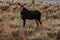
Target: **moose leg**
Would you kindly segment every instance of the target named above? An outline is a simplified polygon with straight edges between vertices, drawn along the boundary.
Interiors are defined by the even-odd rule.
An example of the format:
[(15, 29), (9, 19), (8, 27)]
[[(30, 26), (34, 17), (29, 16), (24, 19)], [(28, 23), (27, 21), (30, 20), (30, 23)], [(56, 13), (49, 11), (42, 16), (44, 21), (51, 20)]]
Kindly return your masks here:
[(38, 19), (39, 22), (42, 26), (42, 23), (40, 19)]
[(38, 20), (35, 20), (37, 25), (37, 30), (38, 28)]
[(24, 18), (23, 23), (23, 27), (25, 27), (26, 20)]

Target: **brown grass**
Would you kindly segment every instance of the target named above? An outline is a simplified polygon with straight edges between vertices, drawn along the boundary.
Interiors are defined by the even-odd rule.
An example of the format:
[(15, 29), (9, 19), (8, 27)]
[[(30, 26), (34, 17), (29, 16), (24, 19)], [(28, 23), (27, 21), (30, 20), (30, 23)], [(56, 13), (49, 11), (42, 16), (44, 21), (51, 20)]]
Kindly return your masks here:
[(42, 19), (41, 20), (43, 24), (42, 25), (41, 27), (40, 25), (38, 30), (35, 28), (37, 28), (36, 24), (34, 20), (30, 21), (31, 20), (27, 20), (26, 27), (25, 29), (22, 25), (22, 21), (20, 17), (20, 11), (17, 10), (20, 10), (18, 6), (17, 5), (18, 8), (14, 10), (15, 7), (11, 7), (13, 6), (17, 6), (15, 5), (13, 5), (9, 7), (6, 11), (2, 11), (4, 10), (0, 9), (0, 40), (43, 40), (41, 39), (46, 40), (60, 40), (59, 34), (60, 35), (58, 31), (60, 30), (60, 26), (59, 28), (60, 25), (57, 24), (60, 24), (60, 20), (59, 22), (60, 18), (60, 3), (55, 3), (51, 2), (53, 3), (46, 2), (48, 3), (42, 2), (44, 3), (34, 4), (26, 4), (25, 7), (26, 7), (30, 10), (37, 10), (41, 12), (42, 14)]

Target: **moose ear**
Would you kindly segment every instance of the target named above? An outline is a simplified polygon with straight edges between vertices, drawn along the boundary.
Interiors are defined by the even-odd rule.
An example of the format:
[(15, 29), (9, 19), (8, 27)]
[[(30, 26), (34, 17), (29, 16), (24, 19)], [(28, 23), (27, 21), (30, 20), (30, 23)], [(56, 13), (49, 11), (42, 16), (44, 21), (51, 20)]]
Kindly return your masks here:
[(18, 3), (18, 5), (23, 6), (26, 4), (22, 5), (21, 3)]
[(17, 4), (21, 6), (21, 4), (19, 3)]

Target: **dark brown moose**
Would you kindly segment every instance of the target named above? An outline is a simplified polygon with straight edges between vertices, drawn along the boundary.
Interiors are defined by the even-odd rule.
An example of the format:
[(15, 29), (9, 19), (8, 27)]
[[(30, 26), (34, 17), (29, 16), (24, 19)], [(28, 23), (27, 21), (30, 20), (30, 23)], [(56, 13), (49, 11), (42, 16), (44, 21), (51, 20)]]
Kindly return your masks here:
[(35, 19), (37, 25), (37, 29), (39, 24), (37, 23), (39, 22), (42, 26), (41, 17), (41, 12), (40, 12), (37, 10), (30, 11), (25, 7), (23, 6), (26, 4), (22, 5), (18, 3), (21, 7), (21, 17), (23, 21), (23, 25), (25, 28), (26, 20), (26, 19), (31, 20)]

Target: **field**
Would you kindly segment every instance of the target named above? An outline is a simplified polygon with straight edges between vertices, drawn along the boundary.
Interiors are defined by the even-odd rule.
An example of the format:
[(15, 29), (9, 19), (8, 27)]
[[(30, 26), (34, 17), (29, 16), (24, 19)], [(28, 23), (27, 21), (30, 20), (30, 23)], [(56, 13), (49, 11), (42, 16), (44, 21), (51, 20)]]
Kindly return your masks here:
[[(23, 21), (22, 21), (20, 13), (21, 12), (20, 8), (21, 10), (20, 6), (15, 3), (14, 3), (10, 5), (8, 4), (10, 3), (0, 3), (0, 40), (60, 40), (60, 3), (54, 2), (42, 2), (38, 3), (33, 3), (35, 4), (29, 3), (31, 4), (27, 3), (26, 3), (25, 7), (29, 10), (36, 10), (40, 11), (42, 15), (41, 14), (42, 18), (41, 16), (42, 25), (43, 26), (39, 25), (39, 29), (37, 29), (37, 26), (35, 20), (28, 20), (26, 21), (26, 25), (24, 26), (26, 26), (24, 29), (23, 25)], [(5, 10), (3, 10), (3, 6), (5, 5), (10, 7)], [(22, 4), (23, 6), (23, 3)]]

